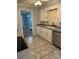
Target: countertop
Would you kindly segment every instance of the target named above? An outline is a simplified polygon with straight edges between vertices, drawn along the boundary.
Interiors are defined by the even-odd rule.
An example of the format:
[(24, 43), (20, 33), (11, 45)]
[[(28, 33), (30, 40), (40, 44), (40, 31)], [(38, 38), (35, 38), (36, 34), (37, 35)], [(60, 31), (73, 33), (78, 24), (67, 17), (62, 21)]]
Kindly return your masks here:
[(38, 26), (51, 30), (58, 32), (62, 33), (61, 32), (61, 27), (49, 25), (43, 25), (37, 24), (37, 26)]

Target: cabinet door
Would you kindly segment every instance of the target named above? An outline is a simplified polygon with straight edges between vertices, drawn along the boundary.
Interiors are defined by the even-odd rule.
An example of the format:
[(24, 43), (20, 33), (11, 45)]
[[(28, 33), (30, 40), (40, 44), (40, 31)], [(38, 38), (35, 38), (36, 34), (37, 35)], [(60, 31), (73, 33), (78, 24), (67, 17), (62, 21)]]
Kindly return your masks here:
[(43, 36), (47, 41), (52, 42), (52, 30), (46, 29), (44, 27), (43, 31), (44, 29), (43, 34)]
[(43, 34), (42, 27), (40, 27), (40, 35), (42, 38)]
[(37, 26), (37, 35), (40, 35), (40, 28), (41, 27)]
[(40, 21), (48, 20), (47, 19), (47, 10), (48, 9), (44, 8), (40, 10)]
[(45, 9), (43, 10), (44, 14), (44, 20), (47, 20), (47, 10)]
[(42, 28), (43, 27), (37, 26), (37, 35), (42, 36), (43, 36), (43, 32)]
[(39, 33), (39, 27), (37, 25), (37, 36)]
[(46, 29), (44, 28), (42, 28), (42, 35), (45, 40), (46, 38)]
[(40, 21), (44, 20), (43, 19), (43, 15), (44, 17), (43, 13), (43, 9), (41, 9), (40, 12)]
[(58, 10), (50, 10), (49, 12), (48, 10), (48, 16), (49, 22), (51, 25), (53, 21), (53, 24), (57, 25), (58, 21)]
[(52, 30), (47, 30), (47, 36), (46, 36), (48, 41), (51, 42), (52, 42)]

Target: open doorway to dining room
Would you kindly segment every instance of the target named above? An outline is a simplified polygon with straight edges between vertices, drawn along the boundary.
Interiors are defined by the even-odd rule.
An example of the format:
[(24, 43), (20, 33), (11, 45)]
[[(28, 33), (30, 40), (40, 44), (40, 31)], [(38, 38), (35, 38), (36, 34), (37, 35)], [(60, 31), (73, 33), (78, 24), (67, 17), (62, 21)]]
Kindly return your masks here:
[(32, 36), (32, 12), (29, 10), (21, 10), (22, 22), (23, 28), (23, 32), (24, 38)]

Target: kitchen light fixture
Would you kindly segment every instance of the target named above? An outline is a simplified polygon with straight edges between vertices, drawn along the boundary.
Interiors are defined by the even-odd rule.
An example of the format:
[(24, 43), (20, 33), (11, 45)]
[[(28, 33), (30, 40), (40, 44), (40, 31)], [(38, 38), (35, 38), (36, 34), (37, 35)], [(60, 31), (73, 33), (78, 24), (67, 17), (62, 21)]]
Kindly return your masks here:
[(43, 4), (39, 1), (36, 1), (34, 4), (35, 6), (39, 6)]

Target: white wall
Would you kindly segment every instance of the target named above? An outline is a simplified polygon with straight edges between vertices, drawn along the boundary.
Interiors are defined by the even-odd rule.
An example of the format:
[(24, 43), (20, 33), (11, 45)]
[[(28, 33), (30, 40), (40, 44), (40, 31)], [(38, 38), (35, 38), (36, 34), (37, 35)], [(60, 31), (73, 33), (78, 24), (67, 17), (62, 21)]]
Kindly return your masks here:
[(17, 36), (21, 36), (24, 37), (23, 34), (23, 28), (22, 23), (22, 19), (20, 11), (23, 10), (28, 10), (32, 11), (32, 23), (33, 35), (36, 35), (36, 24), (38, 20), (38, 9), (34, 8), (30, 8), (25, 6), (19, 6), (18, 4), (17, 9), (17, 27), (18, 29)]
[(23, 34), (22, 23), (22, 19), (20, 13), (20, 9), (19, 11), (20, 7), (17, 7), (17, 30), (18, 28), (17, 36), (22, 36), (23, 38)]

